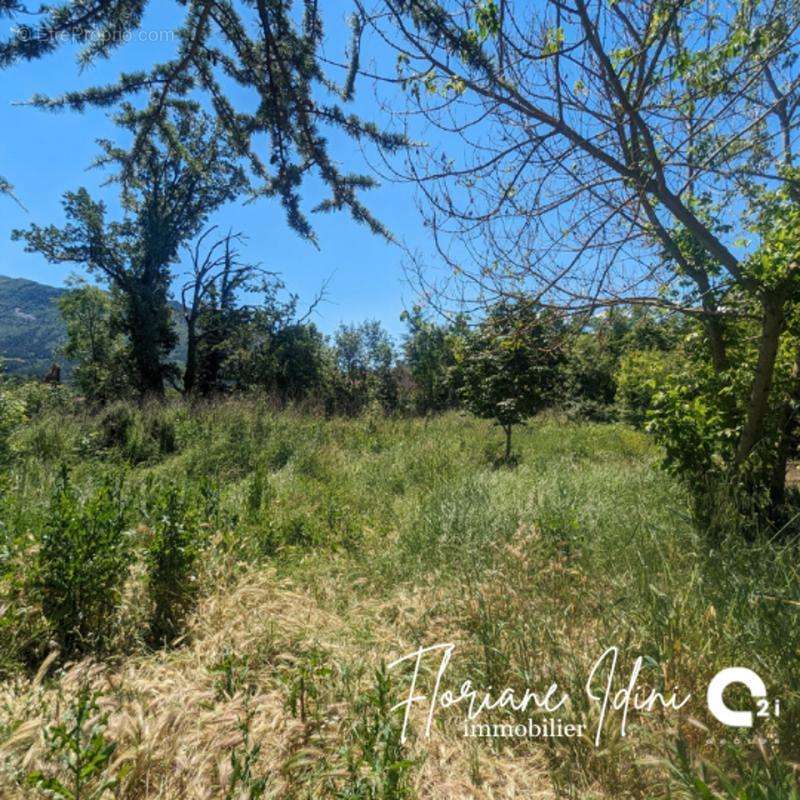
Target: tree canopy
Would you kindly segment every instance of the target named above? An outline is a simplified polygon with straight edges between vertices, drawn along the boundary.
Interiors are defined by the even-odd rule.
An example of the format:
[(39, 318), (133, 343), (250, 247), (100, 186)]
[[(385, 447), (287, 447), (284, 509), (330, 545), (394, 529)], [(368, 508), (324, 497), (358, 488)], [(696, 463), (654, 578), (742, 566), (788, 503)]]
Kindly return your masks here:
[[(179, 142), (169, 121), (174, 110), (198, 102), (214, 112), (221, 128), (246, 168), (250, 196), (279, 197), (285, 209), (290, 226), (307, 239), (315, 236), (301, 203), (300, 186), (312, 174), (316, 174), (330, 194), (315, 205), (314, 211), (348, 210), (353, 218), (381, 234), (389, 233), (359, 199), (359, 191), (376, 185), (373, 176), (344, 171), (330, 152), (325, 130), (340, 130), (356, 141), (371, 141), (393, 151), (405, 146), (405, 137), (380, 130), (376, 125), (345, 112), (343, 105), (353, 97), (357, 67), (357, 43), (363, 29), (358, 16), (353, 16), (353, 52), (349, 70), (338, 69), (341, 86), (326, 71), (327, 62), (321, 52), (325, 28), (316, 0), (259, 0), (235, 4), (226, 0), (195, 0), (170, 4), (183, 20), (175, 35), (175, 53), (171, 58), (140, 71), (123, 73), (110, 83), (52, 97), (39, 95), (30, 100), (40, 108), (83, 110), (89, 107), (116, 107), (133, 100), (126, 108), (136, 131), (131, 164), (156, 131)], [(74, 0), (43, 8), (38, 18), (31, 15), (22, 3), (0, 0), (0, 13), (16, 23), (9, 38), (0, 42), (0, 69), (48, 55), (69, 39), (82, 44), (77, 60), (81, 68), (105, 58), (125, 42), (126, 36), (140, 29), (151, 4), (144, 0), (119, 0), (114, 3)], [(257, 102), (235, 102), (231, 86), (246, 90)]]
[(558, 377), (558, 367), (562, 359), (560, 325), (551, 315), (528, 304), (501, 302), (494, 305), (474, 331), (463, 339), (457, 356), (463, 381), (460, 393), (468, 409), (478, 416), (495, 420), (503, 428), (506, 438), (505, 461), (510, 460), (512, 428), (542, 410), (552, 400)]
[[(110, 142), (103, 142), (104, 155), (99, 164), (120, 167), (111, 179), (122, 181), (123, 216), (119, 220), (107, 221), (105, 203), (94, 200), (84, 188), (64, 194), (64, 206), (67, 223), (64, 227), (31, 225), (27, 231), (15, 231), (14, 236), (26, 240), (26, 250), (43, 254), (52, 263), (79, 263), (108, 282), (121, 299), (123, 332), (129, 337), (136, 387), (143, 394), (163, 394), (165, 381), (173, 370), (168, 357), (177, 340), (168, 303), (173, 265), (181, 245), (197, 234), (209, 214), (234, 195), (243, 180), (233, 152), (206, 116), (189, 109), (174, 113), (169, 130), (180, 139), (181, 147), (176, 147), (167, 132), (146, 142), (134, 156)], [(126, 114), (122, 121), (135, 128), (136, 121)]]

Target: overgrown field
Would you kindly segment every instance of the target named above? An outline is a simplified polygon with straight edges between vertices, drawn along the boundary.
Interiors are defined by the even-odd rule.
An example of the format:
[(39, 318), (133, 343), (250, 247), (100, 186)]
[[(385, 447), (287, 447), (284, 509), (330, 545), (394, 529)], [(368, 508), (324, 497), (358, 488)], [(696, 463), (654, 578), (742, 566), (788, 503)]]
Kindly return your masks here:
[[(180, 798), (743, 798), (754, 800), (797, 797), (791, 762), (800, 759), (800, 566), (793, 546), (732, 540), (710, 545), (692, 528), (685, 496), (658, 466), (661, 455), (644, 436), (621, 425), (577, 424), (555, 416), (539, 418), (515, 436), (516, 465), (499, 466), (503, 435), (489, 424), (457, 413), (430, 419), (326, 419), (243, 400), (204, 406), (111, 407), (96, 418), (77, 412), (68, 399), (29, 404), (28, 417), (10, 436), (0, 520), (0, 798)], [(384, 665), (425, 645), (448, 642), (457, 646), (444, 682), (455, 691), (466, 678), (482, 689), (545, 687), (555, 680), (572, 698), (560, 716), (588, 727), (582, 739), (464, 738), (462, 707), (438, 712), (428, 739), (421, 713), (413, 714), (407, 742), (401, 742), (402, 714), (389, 710), (408, 694), (409, 671)], [(585, 696), (584, 684), (594, 662), (611, 645), (620, 647), (620, 689), (637, 655), (644, 656), (640, 685), (693, 696), (681, 713), (631, 714), (625, 738), (616, 712), (608, 715), (599, 748), (594, 743), (600, 709)], [(717, 669), (740, 664), (758, 670), (782, 711), (748, 732), (722, 728), (705, 710), (705, 687)], [(437, 661), (424, 661), (425, 690)], [(489, 721), (507, 722), (510, 713), (497, 711)]]

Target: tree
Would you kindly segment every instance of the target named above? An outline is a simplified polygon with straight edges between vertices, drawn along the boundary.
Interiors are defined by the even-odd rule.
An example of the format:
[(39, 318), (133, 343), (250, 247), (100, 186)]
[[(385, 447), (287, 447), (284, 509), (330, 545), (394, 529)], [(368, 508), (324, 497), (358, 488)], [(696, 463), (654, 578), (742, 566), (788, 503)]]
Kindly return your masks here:
[(199, 393), (206, 396), (220, 389), (220, 376), (225, 359), (223, 348), (237, 322), (245, 316), (236, 306), (236, 293), (251, 284), (257, 271), (255, 266), (241, 262), (234, 244), (242, 239), (242, 235), (229, 233), (203, 249), (208, 239), (216, 229), (214, 225), (204, 232), (189, 251), (192, 270), (191, 275), (181, 288), (181, 304), (187, 332), (187, 352), (183, 380), (183, 394), (189, 396), (199, 389)]
[(298, 401), (310, 397), (320, 399), (325, 386), (328, 361), (324, 336), (312, 322), (293, 322), (282, 327), (274, 336), (272, 346), (273, 371), (272, 386), (278, 397), (285, 401), (289, 400)]
[(456, 368), (456, 349), (458, 339), (466, 334), (467, 326), (463, 316), (457, 316), (451, 325), (439, 325), (426, 319), (420, 307), (416, 305), (410, 313), (405, 311), (401, 317), (408, 325), (409, 331), (403, 344), (405, 360), (414, 382), (415, 405), (418, 412), (423, 414), (455, 407), (458, 402), (458, 390), (460, 386)]
[(566, 338), (562, 401), (567, 409), (578, 415), (595, 419), (608, 419), (614, 414), (614, 402), (618, 397), (618, 375), (622, 361), (627, 355), (646, 352), (665, 352), (674, 350), (685, 327), (674, 317), (652, 308), (633, 306), (632, 308), (612, 307), (588, 318), (583, 314), (573, 320)]
[(58, 298), (58, 306), (66, 328), (67, 339), (60, 351), (66, 358), (77, 362), (73, 375), (73, 379), (80, 392), (90, 400), (102, 403), (128, 396), (131, 392), (127, 346), (125, 339), (116, 329), (114, 322), (115, 308), (112, 296), (98, 287), (79, 281), (76, 286)]
[[(174, 115), (169, 128), (159, 129), (158, 135), (142, 144), (140, 150), (132, 155), (107, 141), (102, 142), (104, 155), (97, 164), (121, 167), (123, 219), (107, 223), (105, 203), (93, 200), (86, 189), (65, 193), (64, 206), (68, 222), (65, 227), (32, 225), (27, 231), (14, 231), (14, 238), (25, 238), (27, 252), (40, 252), (52, 263), (79, 263), (108, 282), (121, 301), (120, 328), (129, 341), (135, 386), (141, 395), (163, 396), (165, 380), (175, 370), (168, 357), (176, 342), (169, 303), (171, 268), (182, 243), (193, 237), (211, 212), (235, 195), (242, 179), (233, 151), (207, 117), (187, 107)], [(118, 120), (129, 130), (136, 128), (136, 115), (128, 110)]]
[(390, 337), (377, 320), (358, 324), (340, 325), (334, 336), (334, 356), (341, 382), (336, 403), (349, 414), (357, 414), (373, 401), (377, 401), (385, 411), (396, 410), (399, 400), (399, 392), (395, 374), (392, 369), (395, 358), (394, 348)]
[(284, 295), (285, 285), (276, 274), (262, 271), (257, 280), (247, 287), (249, 292), (261, 294), (260, 302), (228, 308), (221, 317), (211, 317), (214, 332), (213, 349), (206, 342), (207, 356), (211, 363), (218, 365), (221, 384), (245, 390), (254, 389), (267, 392), (283, 402), (303, 400), (314, 393), (322, 394), (328, 368), (328, 359), (324, 337), (309, 319), (326, 292), (324, 287), (302, 315), (298, 311), (299, 298), (295, 294)]
[(784, 347), (800, 353), (787, 324), (797, 310), (800, 236), (800, 178), (794, 154), (800, 98), (797, 52), (800, 45), (800, 8), (790, 0), (705, 5), (674, 0), (636, 0), (608, 3), (603, 0), (546, 0), (537, 4), (482, 0), (477, 3), (382, 0), (370, 23), (398, 46), (398, 66), (414, 111), (439, 130), (438, 148), (416, 149), (409, 171), (422, 190), (435, 243), (458, 280), (428, 281), (443, 298), (469, 290), (478, 304), (530, 294), (544, 306), (577, 312), (628, 303), (661, 306), (701, 321), (707, 358), (717, 378), (715, 388), (740, 384), (729, 372), (739, 370), (730, 353), (739, 320), (749, 320), (758, 345), (749, 356), (745, 396), (731, 417), (723, 408), (721, 429), (736, 433), (716, 455), (737, 475), (757, 470), (779, 505), (783, 496), (786, 446), (797, 426), (800, 373), (795, 356), (785, 360), (787, 376), (777, 375)]
[(9, 491), (11, 473), (8, 467), (15, 454), (15, 448), (13, 442), (13, 434), (26, 420), (26, 405), (25, 401), (10, 391), (5, 378), (5, 364), (0, 358), (0, 468), (0, 490)]
[(461, 395), (468, 409), (479, 417), (496, 420), (505, 433), (505, 461), (510, 463), (512, 428), (544, 408), (553, 398), (558, 376), (558, 367), (562, 359), (559, 328), (552, 316), (536, 309), (531, 304), (502, 302), (492, 307), (475, 331), (464, 339), (459, 358), (463, 381)]
[[(360, 201), (357, 193), (376, 184), (370, 176), (343, 172), (329, 153), (327, 134), (333, 130), (357, 141), (375, 142), (393, 151), (405, 146), (405, 137), (386, 133), (355, 115), (347, 114), (337, 100), (347, 102), (353, 98), (361, 24), (356, 16), (353, 21), (352, 64), (338, 69), (343, 81), (337, 88), (321, 50), (324, 26), (316, 0), (233, 2), (229, 0), (178, 0), (170, 4), (184, 19), (175, 33), (175, 53), (168, 61), (122, 74), (111, 84), (68, 93), (59, 97), (34, 97), (31, 102), (40, 108), (83, 110), (88, 106), (104, 107), (125, 104), (127, 99), (144, 97), (144, 104), (135, 111), (128, 105), (136, 132), (129, 165), (136, 172), (136, 154), (145, 149), (156, 131), (169, 129), (169, 114), (199, 97), (214, 110), (217, 121), (247, 168), (251, 196), (278, 197), (285, 208), (289, 224), (304, 237), (313, 238), (313, 230), (301, 206), (299, 187), (314, 171), (331, 194), (313, 209), (324, 212), (348, 208), (353, 218), (382, 234), (389, 234)], [(145, 0), (119, 0), (113, 3), (67, 0), (57, 5), (43, 6), (35, 23), (22, 3), (0, 1), (0, 13), (18, 22), (7, 41), (0, 40), (0, 69), (25, 60), (42, 58), (57, 49), (65, 40), (80, 41), (84, 46), (77, 58), (81, 69), (107, 57), (141, 27), (149, 3)]]

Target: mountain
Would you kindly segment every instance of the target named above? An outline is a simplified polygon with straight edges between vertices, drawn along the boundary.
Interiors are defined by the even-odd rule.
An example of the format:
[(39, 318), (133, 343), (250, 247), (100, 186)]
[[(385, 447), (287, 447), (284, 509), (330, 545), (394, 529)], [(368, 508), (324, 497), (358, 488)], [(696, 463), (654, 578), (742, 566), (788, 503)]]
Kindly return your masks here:
[(3, 359), (6, 372), (14, 374), (46, 374), (55, 356), (55, 351), (65, 338), (65, 330), (55, 301), (66, 290), (37, 283), (31, 280), (0, 276), (0, 355)]
[[(68, 290), (38, 283), (30, 280), (0, 276), (0, 351), (6, 374), (45, 376), (54, 360), (66, 367), (65, 378), (69, 372), (69, 366), (55, 353), (66, 337), (65, 329), (56, 304), (57, 298)], [(177, 303), (171, 303), (175, 312), (174, 318), (181, 321), (178, 326), (179, 342), (173, 355), (177, 364), (185, 361), (186, 334)]]

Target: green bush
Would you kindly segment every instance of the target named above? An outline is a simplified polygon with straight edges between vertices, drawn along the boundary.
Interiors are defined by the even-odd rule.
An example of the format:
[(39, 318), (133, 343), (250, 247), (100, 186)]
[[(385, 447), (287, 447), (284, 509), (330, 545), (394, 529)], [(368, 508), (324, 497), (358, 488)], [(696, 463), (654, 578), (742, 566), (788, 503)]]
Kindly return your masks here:
[(0, 468), (7, 466), (13, 454), (12, 435), (24, 422), (26, 418), (24, 403), (10, 391), (5, 389), (0, 389)]
[(27, 416), (34, 417), (48, 412), (63, 413), (74, 406), (74, 396), (68, 387), (58, 384), (46, 384), (37, 380), (27, 380), (15, 387), (14, 394), (23, 402)]
[(81, 497), (71, 483), (65, 468), (52, 495), (48, 517), (41, 534), (34, 579), (35, 589), (41, 601), (42, 611), (65, 655), (83, 652), (101, 644), (112, 623), (119, 602), (122, 585), (127, 575), (130, 558), (129, 540), (126, 536), (126, 509), (119, 481), (109, 479), (86, 497)]
[(152, 415), (148, 421), (148, 433), (150, 438), (157, 450), (157, 454), (161, 456), (175, 453), (177, 449), (177, 436), (175, 424), (172, 420), (163, 415)]
[(735, 451), (743, 415), (735, 399), (745, 395), (744, 387), (738, 381), (743, 375), (733, 370), (721, 375), (714, 372), (711, 367), (696, 360), (686, 359), (679, 370), (667, 376), (658, 391), (654, 393), (646, 427), (664, 449), (664, 466), (682, 481), (691, 494), (693, 516), (700, 529), (715, 539), (735, 529), (750, 536), (764, 518), (763, 513), (769, 504), (769, 470), (764, 455), (775, 445), (772, 436), (765, 437), (760, 450), (756, 451), (746, 465), (735, 465)]
[(663, 387), (668, 377), (675, 367), (674, 353), (655, 350), (630, 351), (622, 356), (615, 376), (616, 388), (615, 400), (622, 420), (640, 428), (644, 426), (649, 411), (652, 407), (654, 397)]
[(156, 406), (141, 408), (127, 402), (120, 402), (106, 407), (100, 414), (98, 418), (101, 445), (106, 449), (118, 452), (124, 459), (134, 464), (155, 460), (166, 455), (174, 453), (178, 448), (176, 423), (169, 409)]
[(147, 585), (152, 608), (150, 623), (150, 637), (153, 644), (160, 646), (168, 645), (181, 633), (186, 615), (194, 603), (198, 589), (197, 563), (201, 547), (199, 503), (193, 492), (183, 491), (173, 482), (160, 486), (149, 484), (147, 493), (150, 499), (147, 513), (150, 530), (150, 538), (145, 555), (147, 571)]
[(135, 411), (131, 404), (124, 402), (119, 402), (108, 406), (98, 415), (97, 423), (102, 435), (102, 445), (107, 448), (124, 448), (127, 444), (131, 429), (134, 425)]
[(79, 452), (83, 445), (91, 445), (91, 439), (84, 440), (77, 424), (68, 424), (63, 416), (46, 414), (33, 419), (30, 423), (19, 429), (14, 439), (15, 449), (20, 453), (46, 463), (63, 462)]
[(651, 433), (664, 449), (664, 466), (681, 480), (691, 493), (694, 519), (700, 528), (714, 539), (734, 529), (749, 536), (769, 518), (771, 465), (778, 433), (772, 416), (762, 441), (744, 465), (736, 464), (735, 451), (745, 414), (741, 404), (748, 391), (748, 378), (740, 363), (719, 374), (696, 353), (687, 352), (678, 360), (675, 352), (637, 351), (623, 355), (617, 377), (617, 402), (624, 420)]

